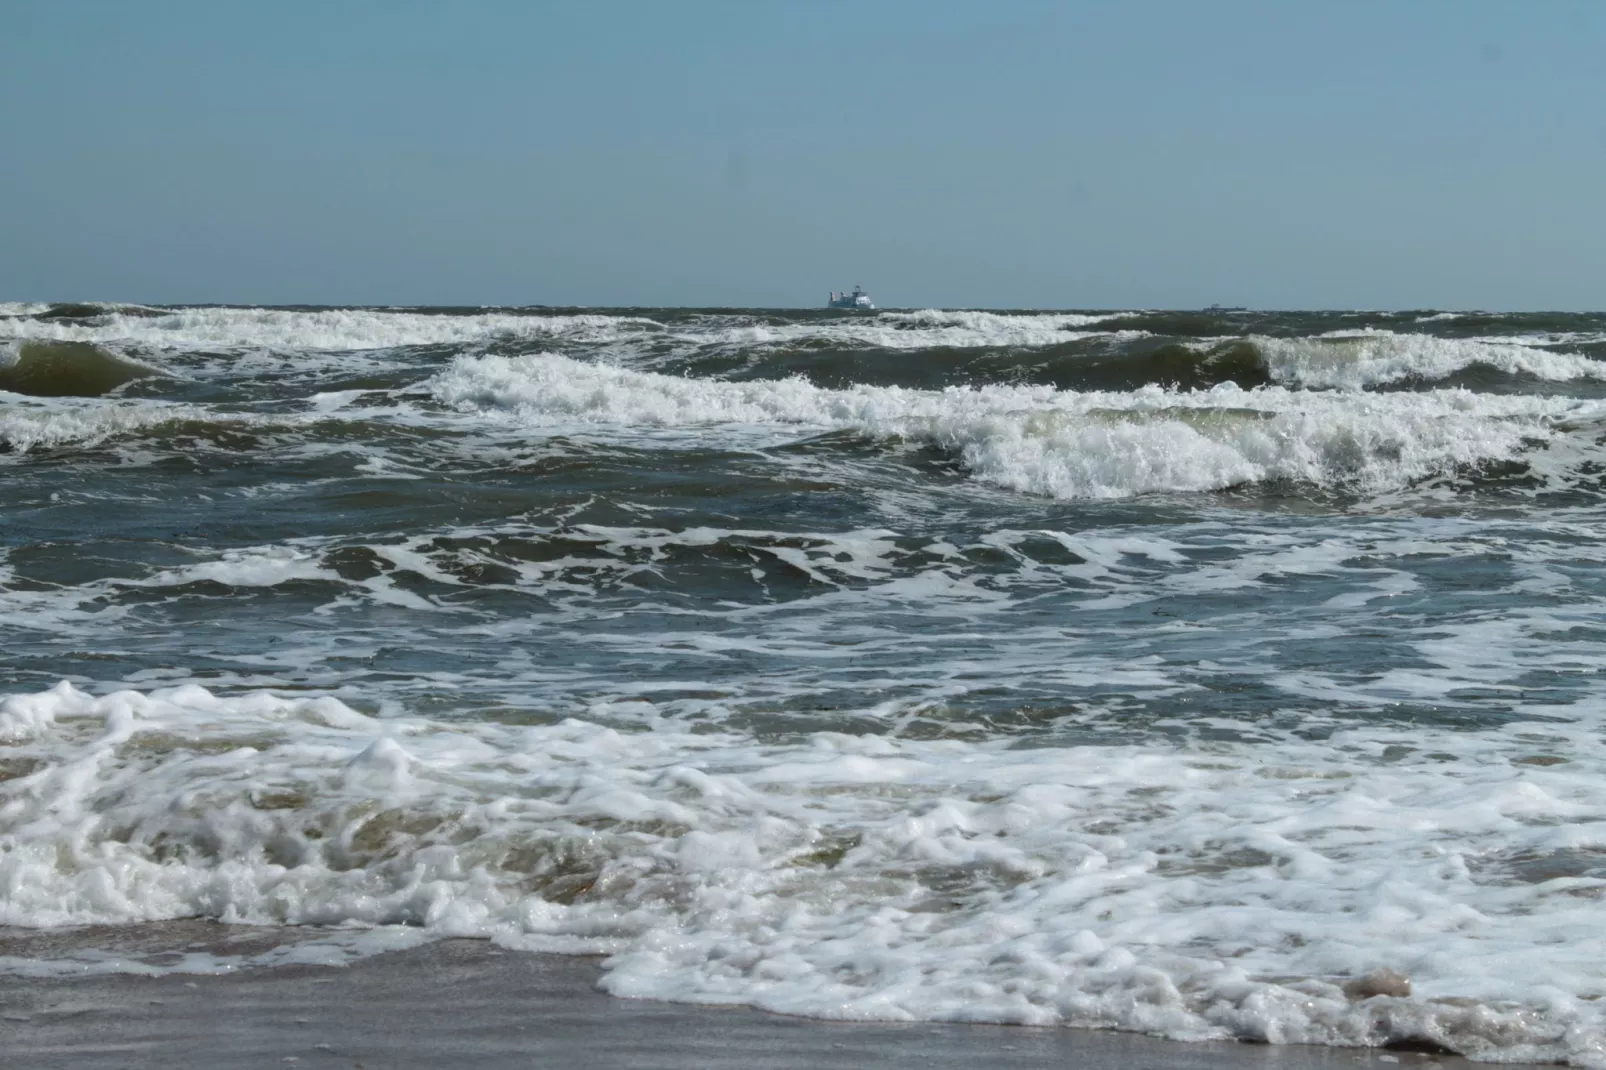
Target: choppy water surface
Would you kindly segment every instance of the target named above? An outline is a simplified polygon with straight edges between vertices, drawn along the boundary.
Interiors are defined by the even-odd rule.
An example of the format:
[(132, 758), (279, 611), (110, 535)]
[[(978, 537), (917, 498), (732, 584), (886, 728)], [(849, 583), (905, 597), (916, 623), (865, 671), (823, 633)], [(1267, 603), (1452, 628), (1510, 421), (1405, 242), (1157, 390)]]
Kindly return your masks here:
[[(351, 927), (344, 954), (434, 935), (485, 935), (517, 948), (607, 952), (610, 991), (845, 1018), (990, 1020), (1339, 1044), (1434, 1043), (1478, 1057), (1606, 1065), (1606, 778), (1605, 315), (1070, 313), (271, 309), (0, 305), (0, 754), (0, 924), (33, 927), (204, 917), (266, 925)], [(228, 968), (240, 962), (93, 952), (0, 959), (4, 970)]]

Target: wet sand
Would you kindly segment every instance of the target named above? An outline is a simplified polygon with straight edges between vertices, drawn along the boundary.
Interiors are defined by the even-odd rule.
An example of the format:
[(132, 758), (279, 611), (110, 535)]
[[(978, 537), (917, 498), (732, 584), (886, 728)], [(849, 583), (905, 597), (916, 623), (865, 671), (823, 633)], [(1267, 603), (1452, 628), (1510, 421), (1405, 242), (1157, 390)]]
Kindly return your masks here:
[[(614, 999), (595, 989), (600, 967), (595, 959), (507, 952), (481, 941), (449, 941), (368, 958), (346, 967), (290, 966), (220, 975), (101, 975), (53, 979), (0, 978), (0, 1064), (22, 1068), (169, 1068), (173, 1070), (278, 1067), (390, 1070), (449, 1067), (520, 1068), (542, 1067), (785, 1070), (876, 1067), (880, 1070), (1090, 1068), (1097, 1070), (1422, 1070), (1476, 1066), (1454, 1056), (1223, 1043), (1183, 1044), (1132, 1035), (1080, 1030), (968, 1025), (832, 1023), (744, 1010)], [(0, 955), (39, 950), (49, 935), (0, 932)]]

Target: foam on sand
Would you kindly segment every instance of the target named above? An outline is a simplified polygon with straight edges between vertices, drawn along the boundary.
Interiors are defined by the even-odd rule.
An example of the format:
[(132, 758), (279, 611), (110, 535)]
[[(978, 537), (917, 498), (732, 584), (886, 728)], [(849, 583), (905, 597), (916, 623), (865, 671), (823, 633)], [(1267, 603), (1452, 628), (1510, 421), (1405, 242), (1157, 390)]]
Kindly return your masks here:
[(1588, 725), (1555, 721), (1470, 732), (1402, 726), (1338, 727), (1327, 740), (1279, 739), (1274, 762), (1263, 744), (1191, 744), (1042, 748), (815, 733), (788, 745), (656, 724), (627, 732), (575, 720), (544, 726), (372, 719), (331, 698), (214, 694), (193, 686), (92, 697), (66, 685), (0, 701), (0, 925), (52, 926), (200, 917), (259, 924), (410, 925), (431, 936), (487, 936), (514, 948), (609, 953), (604, 986), (618, 995), (748, 1004), (799, 1015), (872, 1020), (969, 1020), (1114, 1027), (1188, 1039), (1227, 1037), (1347, 1045), (1423, 1040), (1483, 1058), (1606, 1065), (1596, 895), (1606, 883), (1593, 854), (1606, 847), (1606, 749)]

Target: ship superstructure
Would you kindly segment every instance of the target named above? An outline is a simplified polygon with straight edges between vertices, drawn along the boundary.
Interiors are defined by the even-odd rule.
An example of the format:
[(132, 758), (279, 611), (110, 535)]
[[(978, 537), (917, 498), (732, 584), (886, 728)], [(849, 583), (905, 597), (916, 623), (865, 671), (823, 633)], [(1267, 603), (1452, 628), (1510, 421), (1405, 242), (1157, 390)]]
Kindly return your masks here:
[(872, 310), (876, 308), (868, 296), (857, 283), (851, 294), (834, 292), (830, 293), (827, 307), (835, 309), (866, 310)]

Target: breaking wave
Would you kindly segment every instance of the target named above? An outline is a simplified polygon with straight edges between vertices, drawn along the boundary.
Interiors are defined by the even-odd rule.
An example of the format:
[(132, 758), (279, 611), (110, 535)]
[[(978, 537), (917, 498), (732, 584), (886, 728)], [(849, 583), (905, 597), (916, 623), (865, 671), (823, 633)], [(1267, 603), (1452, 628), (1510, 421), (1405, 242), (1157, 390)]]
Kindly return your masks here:
[(111, 353), (89, 343), (29, 341), (0, 348), (0, 391), (43, 397), (92, 397), (107, 394), (132, 381), (161, 374), (159, 370), (137, 361)]
[[(51, 928), (190, 918), (318, 928), (316, 955), (348, 956), (450, 935), (606, 956), (604, 987), (621, 995), (737, 1003), (820, 1017), (1070, 1024), (1204, 1038), (1447, 1049), (1490, 1060), (1561, 1061), (1606, 1070), (1606, 1014), (1597, 931), (1606, 887), (1606, 671), (1606, 318), (1598, 314), (896, 311), (231, 308), (0, 304), (0, 450), (10, 529), (0, 553), (0, 925), (44, 928), (0, 954), (4, 975), (229, 968), (172, 951), (172, 930), (130, 929), (147, 951), (104, 952), (105, 933)], [(285, 932), (283, 946), (235, 966), (292, 961), (304, 934)]]
[(118, 308), (71, 318), (53, 318), (43, 315), (7, 322), (3, 333), (21, 339), (124, 344), (159, 349), (202, 350), (278, 349), (345, 351), (482, 343), (516, 338), (606, 340), (657, 326), (649, 319), (598, 314), (552, 315), (489, 312), (463, 315), (398, 312), (370, 309), (328, 309), (306, 310), (231, 308), (188, 308), (134, 313)]
[(346, 351), (418, 346), (490, 344), (523, 340), (562, 340), (588, 344), (628, 341), (642, 345), (667, 340), (685, 349), (794, 344), (812, 339), (904, 349), (950, 346), (1036, 346), (1063, 341), (1069, 332), (1095, 324), (1108, 316), (1068, 314), (1006, 314), (931, 310), (864, 317), (806, 318), (800, 321), (743, 314), (682, 314), (661, 318), (576, 311), (490, 310), (454, 314), (374, 309), (185, 308), (169, 310), (133, 310), (122, 307), (71, 306), (72, 316), (46, 312), (12, 318), (4, 327), (5, 335), (22, 339), (133, 344), (154, 348), (203, 349), (279, 348), (324, 351)]
[(953, 452), (976, 477), (1009, 489), (1061, 498), (1115, 498), (1154, 493), (1208, 491), (1277, 479), (1374, 492), (1486, 462), (1510, 460), (1555, 436), (1557, 419), (1580, 419), (1594, 410), (1584, 403), (1527, 397), (1499, 398), (1459, 391), (1400, 394), (1308, 393), (1273, 386), (1247, 391), (1226, 384), (1207, 391), (1064, 392), (1045, 387), (988, 387), (922, 391), (891, 387), (819, 388), (801, 379), (741, 383), (687, 379), (547, 356), (460, 358), (432, 384), (441, 402), (538, 427), (706, 428), (714, 435), (722, 425), (846, 429), (879, 438), (925, 442)]
[(1502, 343), (1380, 331), (1367, 331), (1310, 337), (1292, 338), (1257, 337), (1252, 340), (1273, 380), (1313, 388), (1358, 388), (1405, 381), (1436, 382), (1470, 368), (1485, 367), (1508, 376), (1524, 376), (1541, 380), (1606, 379), (1606, 363), (1580, 354), (1554, 351), (1516, 342)]
[(0, 453), (24, 454), (31, 451), (70, 447), (92, 447), (119, 436), (144, 432), (173, 425), (177, 421), (205, 418), (205, 411), (194, 406), (172, 403), (110, 401), (97, 403), (13, 405), (0, 407)]
[(828, 384), (861, 381), (924, 387), (958, 382), (1033, 382), (1069, 389), (1133, 389), (1149, 383), (1190, 389), (1231, 382), (1246, 388), (1272, 382), (1308, 388), (1360, 389), (1400, 383), (1432, 384), (1480, 369), (1497, 376), (1554, 381), (1606, 378), (1606, 363), (1577, 350), (1600, 340), (1600, 331), (1498, 338), (1447, 337), (1376, 327), (1261, 333), (1262, 320), (1213, 314), (1145, 313), (1003, 313), (931, 309), (860, 316), (647, 310), (645, 315), (549, 310), (479, 310), (458, 312), (370, 309), (181, 308), (164, 310), (129, 306), (18, 306), (0, 327), (0, 338), (17, 343), (73, 343), (133, 350), (217, 352), (282, 351), (344, 353), (426, 347), (450, 347), (502, 354), (548, 350), (605, 354), (614, 360), (669, 373), (778, 377), (798, 373)]

